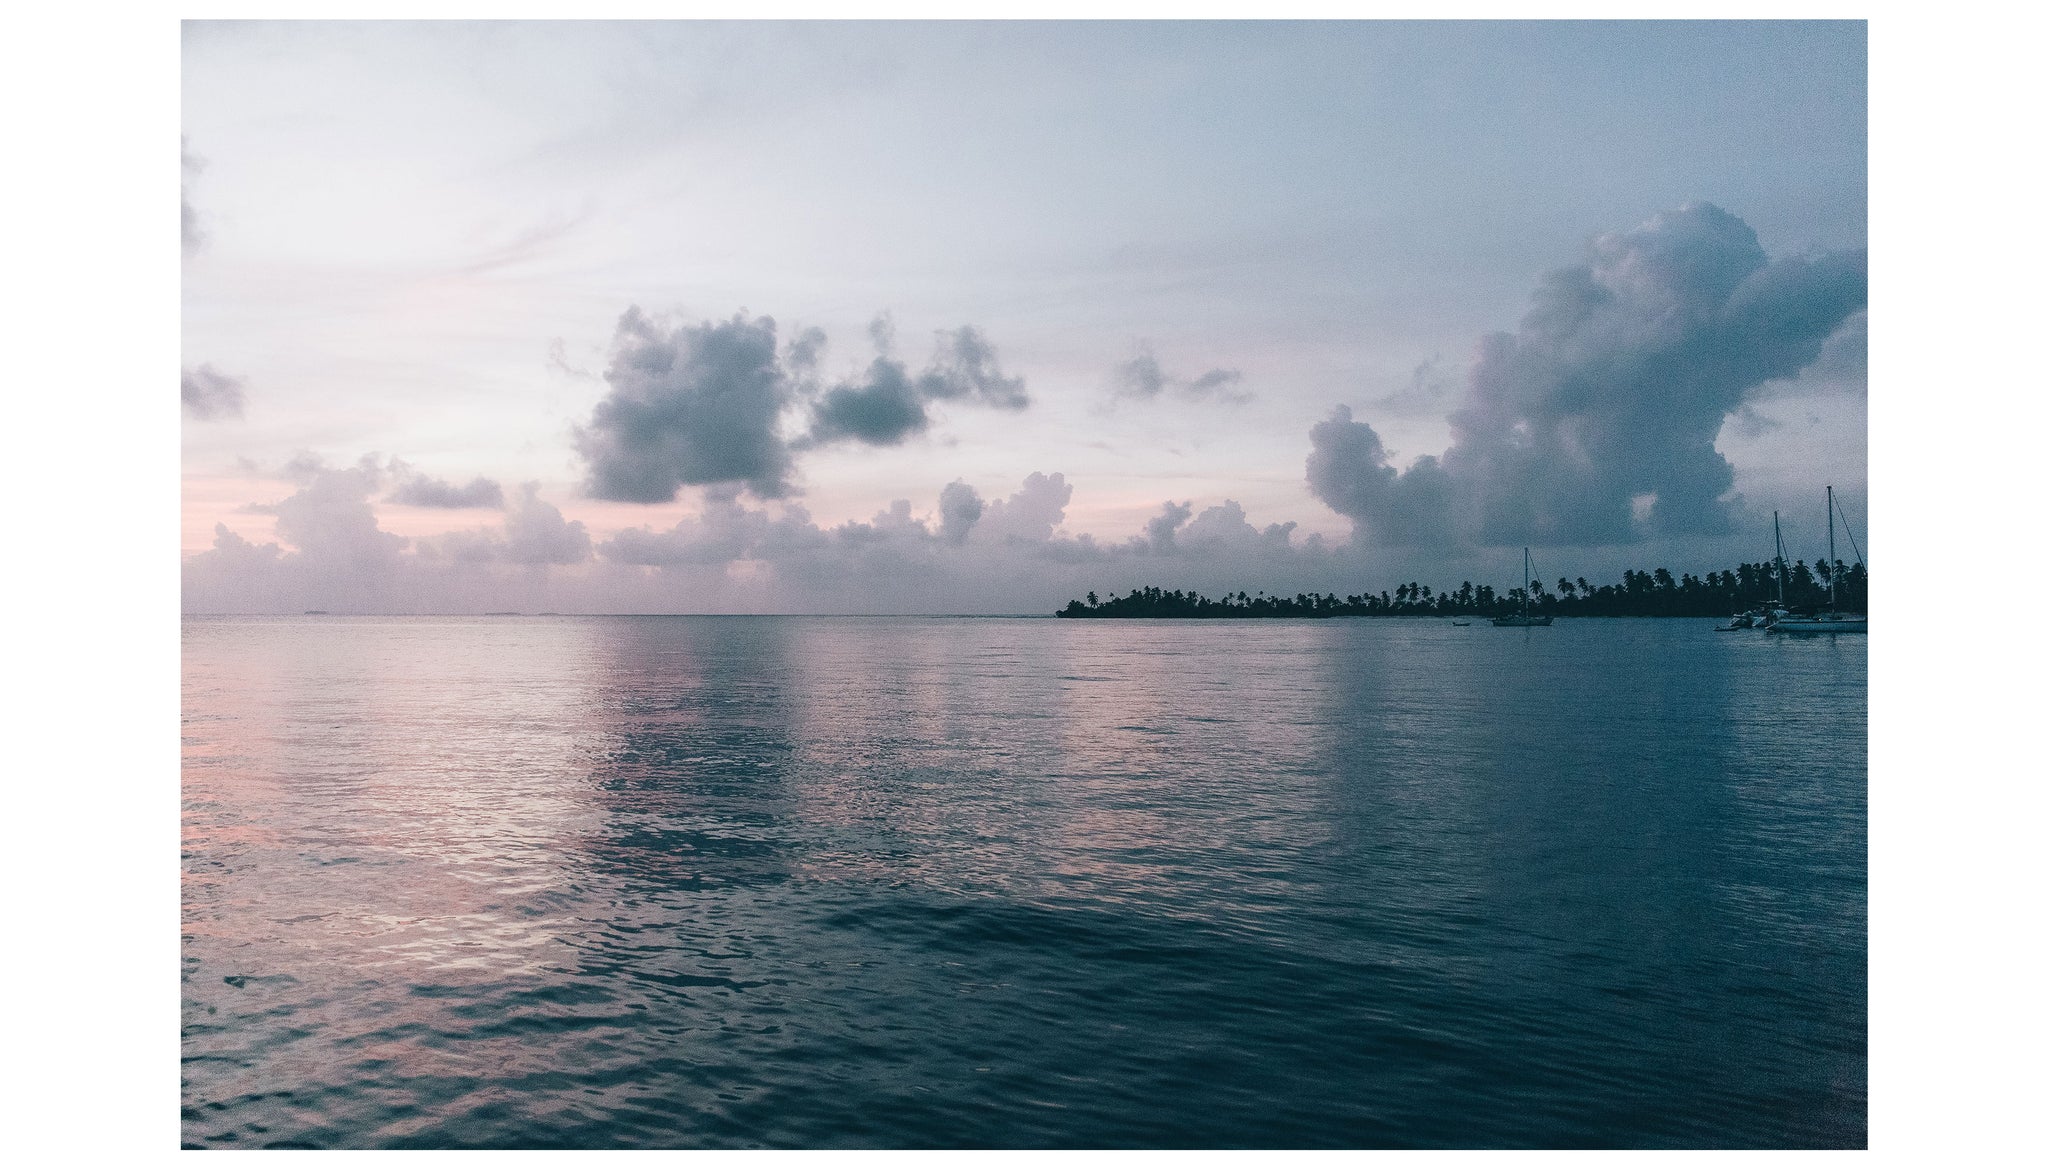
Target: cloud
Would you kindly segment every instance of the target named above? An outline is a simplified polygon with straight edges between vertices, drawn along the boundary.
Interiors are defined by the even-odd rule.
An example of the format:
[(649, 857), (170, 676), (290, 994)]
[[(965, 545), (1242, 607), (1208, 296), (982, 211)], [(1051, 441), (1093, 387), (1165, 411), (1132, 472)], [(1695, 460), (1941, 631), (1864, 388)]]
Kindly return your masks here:
[(575, 379), (596, 381), (599, 375), (570, 362), (565, 338), (555, 337), (550, 340), (546, 365), (550, 370)]
[(185, 413), (196, 419), (205, 420), (243, 417), (245, 405), (244, 382), (240, 379), (221, 373), (208, 364), (203, 364), (195, 370), (188, 368), (181, 371), (181, 400)]
[(1382, 415), (1407, 418), (1441, 416), (1452, 395), (1453, 383), (1444, 373), (1441, 355), (1435, 355), (1414, 368), (1405, 384), (1392, 393), (1365, 403), (1374, 412)]
[(1023, 410), (1030, 404), (1021, 378), (1003, 375), (995, 348), (971, 325), (938, 333), (935, 355), (926, 370), (913, 377), (905, 364), (890, 355), (894, 336), (893, 324), (885, 314), (870, 324), (870, 336), (879, 352), (858, 381), (841, 382), (823, 393), (813, 408), (811, 429), (803, 444), (810, 447), (848, 438), (873, 446), (897, 445), (929, 428), (928, 402), (963, 401), (1000, 409)]
[(1713, 445), (1717, 434), (1770, 380), (1791, 377), (1815, 362), (1830, 337), (1866, 303), (1866, 257), (1863, 250), (1769, 260), (1746, 223), (1711, 204), (1695, 203), (1593, 241), (1585, 264), (1552, 273), (1541, 282), (1518, 332), (1484, 338), (1461, 404), (1450, 416), (1454, 442), (1440, 459), (1425, 455), (1400, 472), (1391, 465), (1377, 433), (1342, 407), (1312, 429), (1307, 474), (1310, 489), (1375, 544), (1602, 545), (1678, 536), (1713, 536), (1731, 530), (1733, 470)]
[(1297, 523), (1293, 521), (1271, 524), (1261, 529), (1250, 524), (1242, 507), (1237, 501), (1226, 499), (1222, 504), (1209, 507), (1193, 517), (1180, 529), (1176, 538), (1180, 546), (1198, 552), (1276, 553), (1289, 549)]
[(1315, 425), (1310, 432), (1311, 449), (1305, 474), (1312, 493), (1339, 513), (1363, 524), (1377, 543), (1396, 545), (1438, 545), (1450, 542), (1451, 486), (1437, 458), (1423, 455), (1403, 475), (1391, 466), (1379, 435), (1369, 425), (1354, 421), (1349, 407), (1339, 405), (1328, 419)]
[(1818, 394), (1866, 394), (1868, 382), (1867, 355), (1867, 309), (1851, 314), (1827, 339), (1815, 360), (1792, 377), (1774, 379), (1748, 396), (1751, 403)]
[(878, 357), (871, 362), (865, 378), (859, 383), (843, 383), (828, 390), (815, 407), (809, 439), (815, 444), (850, 438), (872, 445), (895, 445), (928, 428), (929, 422), (924, 406), (926, 396), (913, 384), (903, 364), (887, 357)]
[(1214, 368), (1186, 382), (1183, 388), (1184, 396), (1194, 400), (1212, 400), (1233, 404), (1248, 402), (1253, 396), (1242, 388), (1242, 373), (1234, 369)]
[(1176, 551), (1175, 531), (1193, 515), (1191, 503), (1167, 501), (1163, 504), (1161, 514), (1147, 521), (1145, 528), (1144, 546), (1147, 551), (1164, 554)]
[(258, 505), (255, 509), (277, 515), (277, 533), (296, 548), (303, 559), (366, 570), (390, 565), (409, 542), (404, 536), (381, 531), (369, 500), (380, 484), (380, 475), (373, 456), (351, 467), (337, 468), (322, 466), (313, 457), (303, 456), (293, 461), (292, 472), (304, 484), (295, 494), (273, 505)]
[[(1030, 404), (1021, 378), (1004, 375), (994, 347), (972, 325), (941, 332), (930, 366), (916, 376), (890, 353), (894, 325), (883, 315), (869, 329), (879, 352), (861, 376), (819, 391), (815, 373), (827, 343), (823, 331), (806, 328), (778, 352), (775, 321), (741, 314), (723, 323), (658, 325), (636, 306), (621, 317), (615, 335), (611, 362), (604, 376), (612, 392), (596, 406), (590, 424), (576, 429), (575, 444), (590, 469), (586, 490), (598, 499), (643, 503), (668, 502), (684, 487), (741, 484), (762, 499), (792, 495), (796, 452), (843, 440), (875, 446), (894, 446), (930, 428), (929, 402), (958, 401), (1020, 411)], [(783, 435), (786, 414), (808, 407), (808, 427), (794, 442)]]
[(617, 325), (610, 365), (603, 375), (612, 392), (596, 406), (589, 426), (576, 429), (575, 444), (591, 470), (586, 490), (598, 499), (644, 503), (670, 502), (684, 485), (743, 482), (760, 497), (773, 498), (787, 494), (792, 466), (788, 448), (778, 433), (778, 418), (792, 400), (792, 385), (777, 360), (774, 319), (749, 319), (742, 313), (725, 322), (660, 326), (635, 306), (627, 310)]
[(197, 250), (205, 241), (205, 234), (190, 197), (190, 179), (205, 169), (205, 161), (191, 153), (188, 141), (181, 136), (181, 239), (184, 252), (189, 255)]
[(1116, 542), (1056, 533), (1073, 489), (1061, 474), (1032, 473), (1014, 494), (990, 502), (963, 480), (940, 489), (936, 515), (921, 514), (910, 500), (897, 500), (871, 518), (822, 529), (801, 507), (782, 503), (779, 516), (728, 497), (709, 498), (698, 516), (681, 520), (671, 530), (628, 529), (597, 545), (597, 554), (610, 564), (656, 572), (697, 602), (744, 594), (750, 603), (803, 612), (912, 612), (1035, 611), (1046, 606), (1030, 597), (1058, 594), (1056, 601), (1114, 583), (1125, 587), (1167, 578), (1213, 591), (1292, 582), (1299, 588), (1341, 562), (1318, 537), (1296, 542), (1293, 522), (1255, 528), (1231, 499), (1197, 512), (1191, 501), (1167, 501), (1140, 533)]
[(495, 480), (479, 477), (462, 486), (416, 473), (407, 463), (394, 459), (391, 464), (391, 472), (400, 478), (398, 486), (387, 498), (389, 502), (414, 507), (449, 509), (484, 508), (499, 508), (504, 506), (505, 498), (502, 488)]
[(799, 332), (786, 343), (784, 349), (784, 361), (790, 370), (800, 376), (810, 376), (814, 373), (821, 361), (829, 340), (822, 329), (810, 327)]
[(1193, 378), (1184, 378), (1167, 372), (1149, 346), (1141, 344), (1137, 355), (1113, 368), (1111, 384), (1112, 399), (1149, 401), (1168, 393), (1187, 401), (1212, 401), (1230, 404), (1241, 404), (1251, 400), (1252, 395), (1243, 389), (1241, 371), (1215, 367)]
[(928, 398), (941, 400), (968, 399), (997, 409), (1022, 410), (1030, 405), (1023, 378), (1003, 375), (995, 349), (981, 333), (972, 326), (964, 325), (957, 329), (939, 332), (937, 353), (930, 368), (919, 379), (919, 387)]
[(1062, 522), (1073, 492), (1063, 473), (1046, 474), (1035, 472), (1027, 477), (1018, 491), (1007, 498), (990, 501), (986, 504), (976, 530), (979, 539), (996, 542), (1035, 543), (1047, 541)]
[(943, 488), (940, 497), (941, 537), (949, 543), (956, 545), (964, 543), (970, 531), (983, 514), (985, 505), (977, 491), (963, 482), (956, 481)]
[(476, 562), (498, 562), (523, 565), (575, 565), (591, 558), (592, 542), (582, 521), (566, 521), (557, 507), (538, 498), (538, 483), (527, 483), (508, 508), (502, 530), (479, 529), (474, 531), (451, 533), (422, 546), (427, 555)]
[(769, 521), (765, 513), (746, 509), (731, 497), (709, 499), (699, 517), (682, 519), (671, 531), (658, 533), (643, 527), (622, 530), (596, 548), (597, 555), (618, 563), (647, 566), (723, 565), (743, 558), (766, 537)]
[(516, 494), (501, 525), (407, 541), (377, 528), (373, 494), (409, 470), (371, 455), (339, 469), (308, 455), (292, 463), (301, 488), (287, 500), (257, 509), (277, 515), (283, 547), (254, 544), (221, 525), (213, 547), (185, 561), (185, 607), (192, 611), (470, 612), (511, 609), (581, 612), (1049, 612), (1071, 596), (1154, 583), (1217, 593), (1255, 586), (1270, 590), (1323, 589), (1357, 574), (1350, 550), (1292, 538), (1292, 523), (1254, 527), (1234, 500), (1200, 509), (1191, 501), (1168, 501), (1141, 533), (1111, 542), (1059, 531), (1073, 488), (1060, 473), (1032, 473), (1009, 495), (990, 500), (965, 480), (941, 486), (928, 510), (899, 499), (867, 520), (821, 527), (803, 507), (782, 500), (751, 504), (732, 486), (706, 490), (699, 510), (665, 530), (631, 527), (594, 543), (582, 523), (567, 520), (528, 483)]

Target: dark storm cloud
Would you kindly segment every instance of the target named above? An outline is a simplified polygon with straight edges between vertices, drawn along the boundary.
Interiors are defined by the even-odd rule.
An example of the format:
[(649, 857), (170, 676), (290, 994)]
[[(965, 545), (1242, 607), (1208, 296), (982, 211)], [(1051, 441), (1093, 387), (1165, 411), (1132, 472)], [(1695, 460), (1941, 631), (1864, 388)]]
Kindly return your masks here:
[(393, 459), (390, 470), (399, 480), (398, 486), (387, 498), (389, 502), (414, 507), (450, 509), (485, 508), (499, 508), (504, 506), (505, 499), (501, 484), (480, 476), (461, 486), (417, 473), (403, 461)]
[(1400, 473), (1389, 464), (1377, 433), (1342, 407), (1312, 430), (1307, 482), (1314, 493), (1378, 544), (1431, 544), (1466, 538), (1485, 544), (1600, 545), (1660, 537), (1715, 535), (1729, 531), (1733, 470), (1713, 446), (1724, 422), (1767, 382), (1793, 376), (1816, 360), (1831, 335), (1866, 303), (1865, 254), (1863, 250), (1770, 260), (1744, 222), (1710, 204), (1692, 204), (1592, 242), (1588, 263), (1550, 274), (1539, 286), (1518, 332), (1485, 338), (1461, 406), (1450, 415), (1454, 441), (1441, 459), (1425, 456)]
[(589, 466), (588, 492), (598, 499), (645, 503), (668, 502), (686, 485), (744, 482), (760, 497), (777, 497), (788, 493), (792, 459), (778, 431), (778, 418), (791, 401), (792, 385), (778, 362), (774, 320), (737, 315), (729, 321), (661, 327), (635, 307), (629, 309), (618, 322), (611, 361), (604, 376), (612, 392), (596, 406), (589, 426), (577, 429), (575, 444)]
[(203, 364), (196, 369), (181, 370), (181, 399), (184, 411), (193, 418), (203, 420), (242, 417), (245, 405), (244, 384), (242, 380), (219, 372), (209, 364)]
[(1354, 421), (1349, 407), (1338, 406), (1329, 419), (1315, 425), (1310, 431), (1311, 451), (1307, 463), (1307, 481), (1312, 493), (1339, 513), (1363, 524), (1377, 543), (1396, 545), (1431, 545), (1445, 543), (1452, 537), (1448, 520), (1452, 501), (1450, 485), (1436, 457), (1422, 456), (1403, 475), (1390, 466), (1380, 436), (1367, 424)]
[[(917, 376), (889, 353), (894, 328), (885, 316), (869, 327), (879, 353), (861, 376), (819, 391), (814, 376), (827, 342), (823, 331), (806, 328), (778, 352), (774, 319), (736, 316), (728, 322), (659, 326), (634, 306), (620, 319), (605, 379), (612, 391), (595, 409), (589, 425), (577, 429), (575, 443), (590, 469), (586, 488), (595, 498), (640, 503), (668, 502), (685, 486), (743, 484), (759, 498), (790, 495), (795, 452), (838, 441), (889, 447), (925, 431), (932, 424), (926, 405), (935, 401), (960, 401), (1017, 411), (1029, 405), (1022, 378), (1004, 375), (994, 347), (971, 325), (939, 333), (937, 352), (928, 368)], [(783, 436), (784, 412), (809, 405), (809, 430), (793, 443)]]
[(1253, 396), (1242, 388), (1242, 373), (1234, 369), (1215, 368), (1193, 378), (1183, 378), (1167, 372), (1149, 346), (1141, 346), (1138, 355), (1116, 366), (1112, 373), (1112, 396), (1117, 399), (1149, 401), (1168, 393), (1190, 401), (1212, 401), (1239, 405), (1250, 400)]
[(1829, 337), (1812, 363), (1799, 371), (1795, 377), (1776, 379), (1749, 396), (1751, 402), (1819, 393), (1850, 393), (1859, 395), (1867, 392), (1867, 311), (1859, 311), (1846, 319)]

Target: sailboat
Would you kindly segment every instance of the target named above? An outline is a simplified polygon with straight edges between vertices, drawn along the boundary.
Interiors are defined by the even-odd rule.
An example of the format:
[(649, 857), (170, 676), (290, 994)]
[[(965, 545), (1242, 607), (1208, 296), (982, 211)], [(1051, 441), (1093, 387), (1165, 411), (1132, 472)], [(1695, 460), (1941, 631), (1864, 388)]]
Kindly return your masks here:
[(1829, 535), (1828, 539), (1829, 589), (1828, 605), (1825, 611), (1809, 616), (1786, 616), (1768, 626), (1767, 633), (1806, 634), (1831, 633), (1867, 633), (1867, 615), (1842, 613), (1837, 607), (1836, 588), (1839, 573), (1832, 570), (1838, 562), (1835, 554), (1834, 531), (1835, 506), (1830, 484), (1827, 489)]
[(1721, 632), (1744, 629), (1767, 629), (1790, 614), (1784, 602), (1784, 585), (1787, 575), (1785, 564), (1779, 513), (1773, 510), (1774, 549), (1775, 555), (1772, 564), (1773, 597), (1758, 608), (1733, 615), (1727, 627), (1716, 627)]
[(1522, 592), (1522, 607), (1519, 614), (1499, 616), (1492, 619), (1492, 624), (1497, 627), (1531, 627), (1552, 625), (1552, 615), (1532, 616), (1529, 611), (1530, 583), (1532, 581), (1529, 551), (1525, 546)]

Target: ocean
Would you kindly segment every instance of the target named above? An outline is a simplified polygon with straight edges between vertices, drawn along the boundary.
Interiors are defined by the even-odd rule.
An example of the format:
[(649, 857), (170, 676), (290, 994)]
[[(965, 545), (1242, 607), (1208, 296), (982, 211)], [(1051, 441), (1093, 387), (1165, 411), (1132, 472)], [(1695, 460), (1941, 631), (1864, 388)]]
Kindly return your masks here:
[(1525, 630), (1424, 619), (1070, 622), (1036, 617), (186, 617), (182, 653), (182, 1138), (189, 1147), (979, 1148), (1863, 1147), (1867, 1133), (1866, 638), (1714, 633), (1712, 621), (1581, 619)]

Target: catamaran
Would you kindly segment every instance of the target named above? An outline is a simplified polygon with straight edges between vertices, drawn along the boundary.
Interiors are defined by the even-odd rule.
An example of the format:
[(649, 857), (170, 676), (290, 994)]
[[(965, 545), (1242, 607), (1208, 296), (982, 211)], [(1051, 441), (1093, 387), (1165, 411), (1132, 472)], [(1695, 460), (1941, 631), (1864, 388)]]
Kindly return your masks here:
[(1491, 623), (1497, 627), (1531, 627), (1552, 625), (1552, 615), (1532, 616), (1529, 611), (1529, 604), (1532, 580), (1529, 550), (1525, 546), (1524, 555), (1524, 567), (1522, 589), (1522, 605), (1520, 613), (1494, 617)]
[(1809, 616), (1786, 616), (1772, 623), (1767, 629), (1767, 633), (1806, 634), (1831, 633), (1867, 633), (1867, 615), (1842, 613), (1837, 606), (1836, 587), (1839, 574), (1833, 569), (1838, 563), (1835, 553), (1834, 522), (1836, 508), (1830, 484), (1827, 489), (1829, 590), (1828, 604), (1825, 611)]

